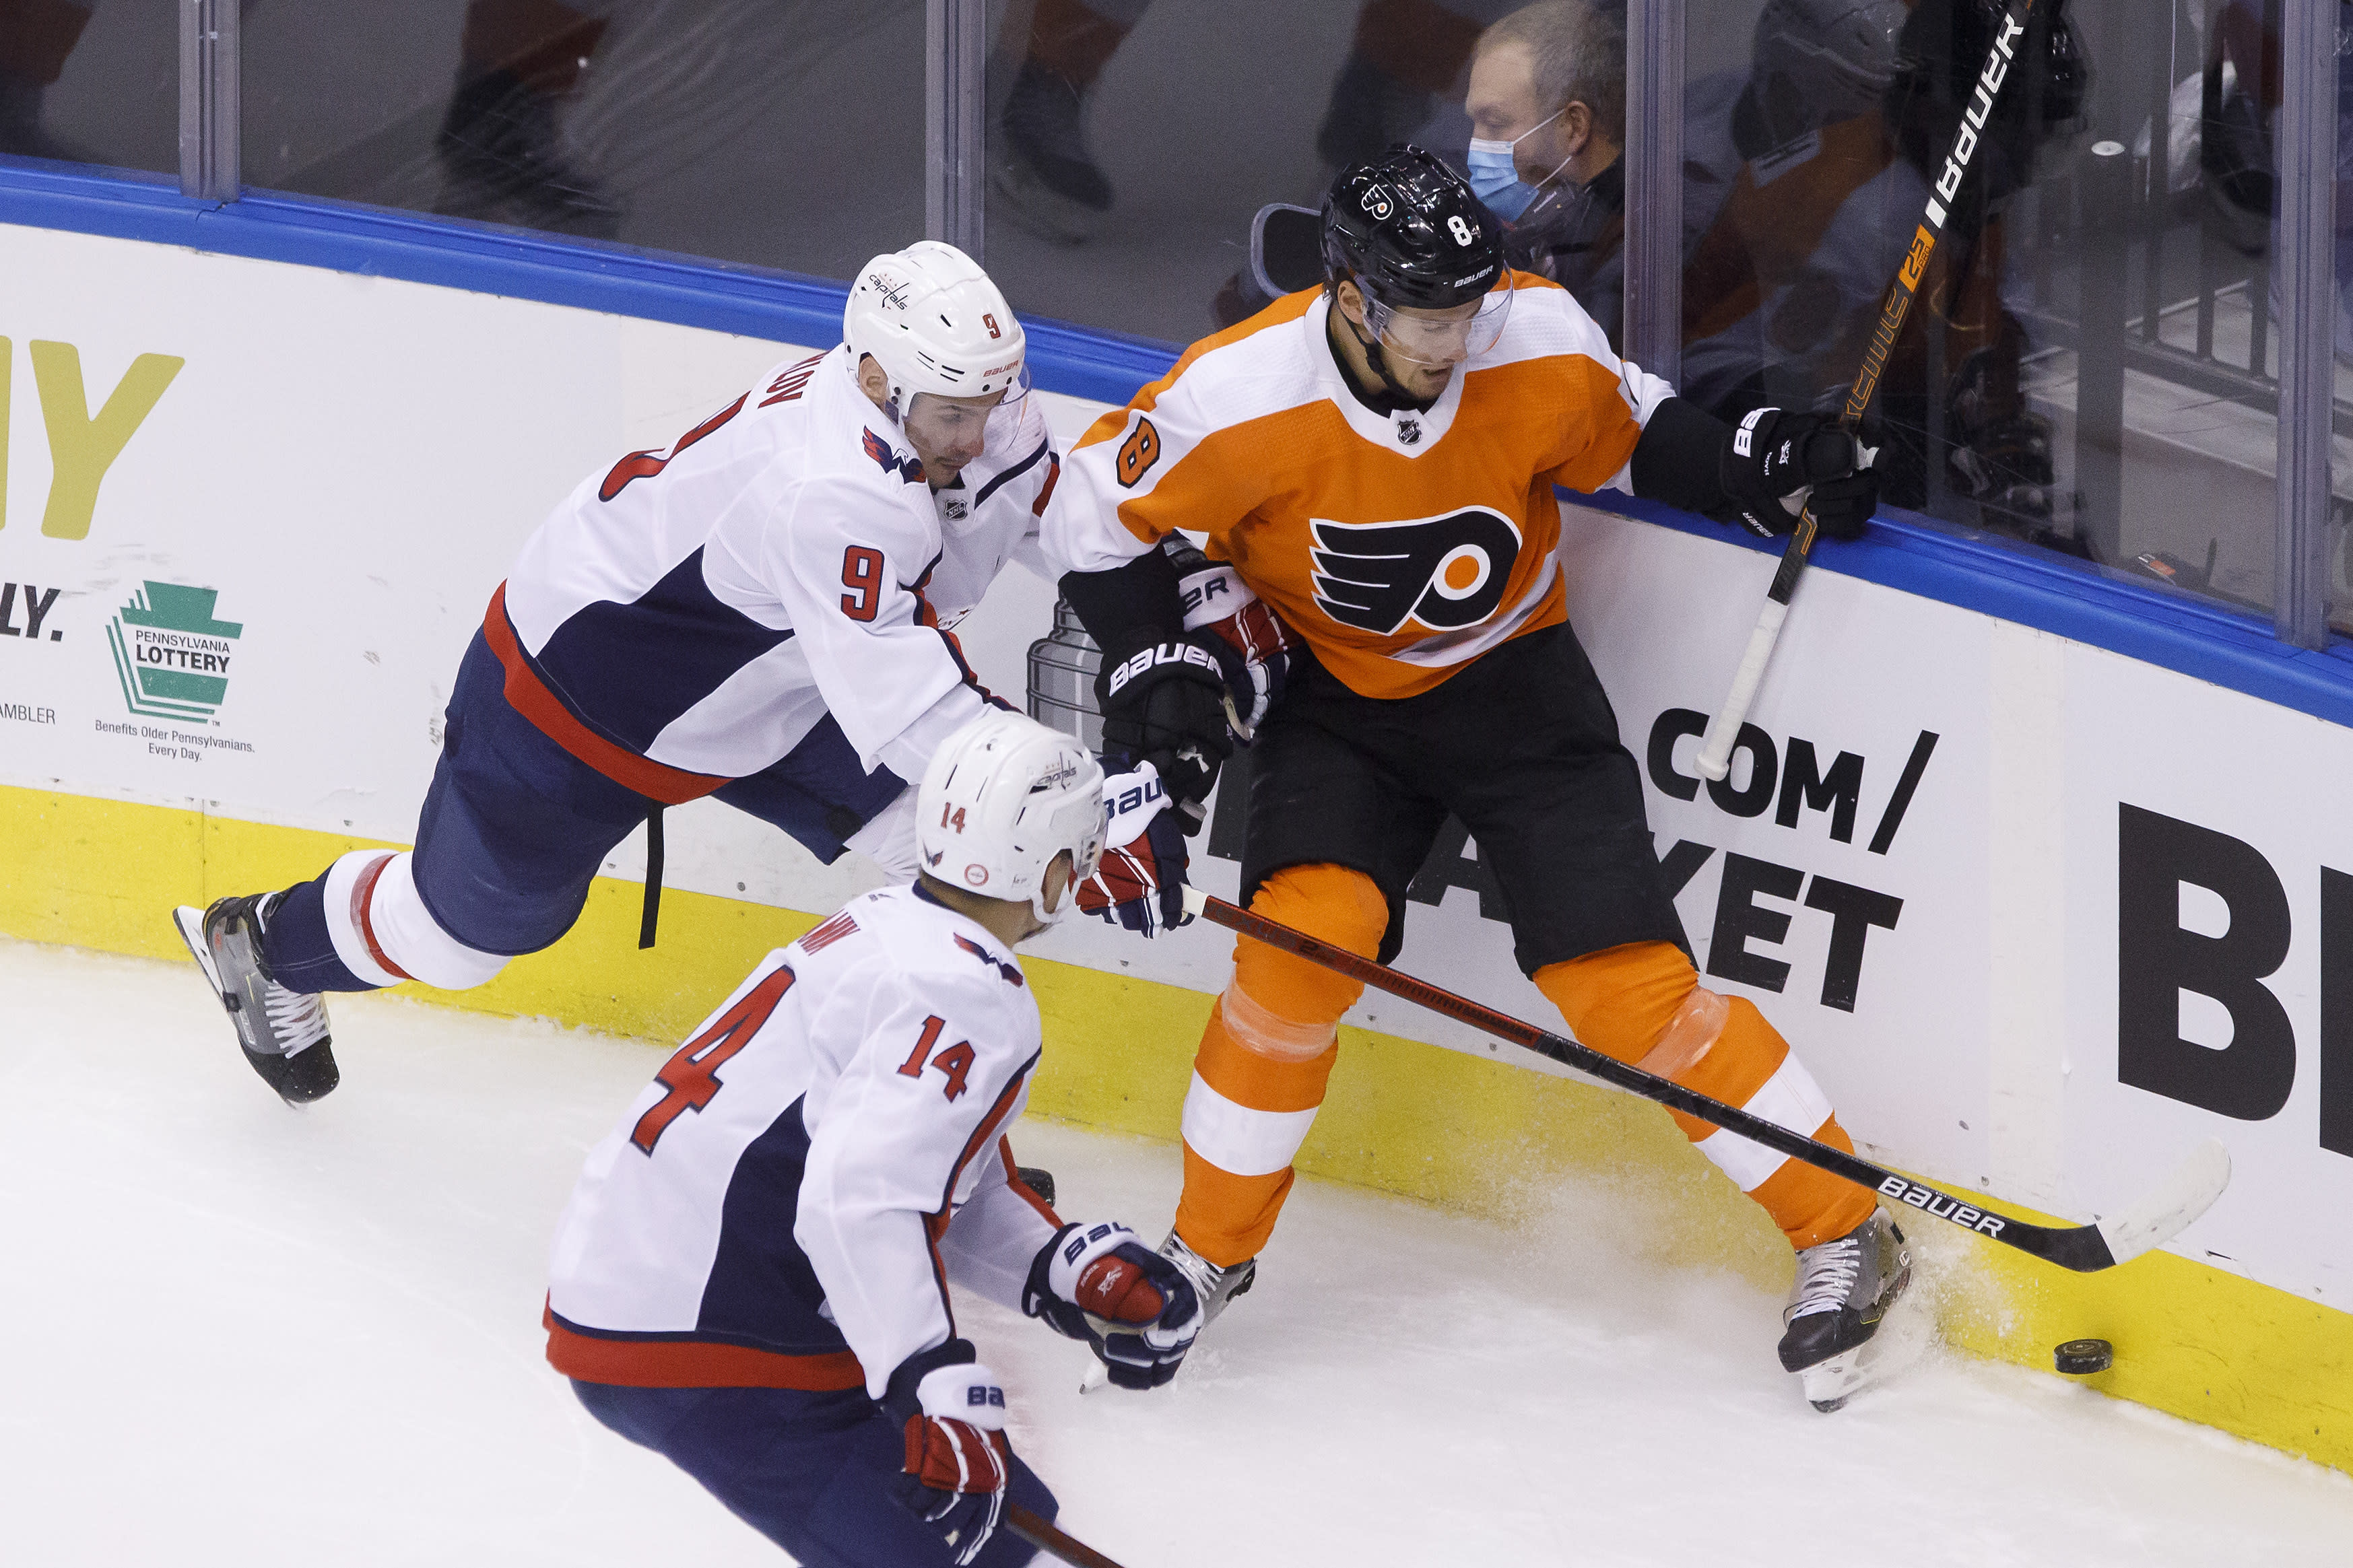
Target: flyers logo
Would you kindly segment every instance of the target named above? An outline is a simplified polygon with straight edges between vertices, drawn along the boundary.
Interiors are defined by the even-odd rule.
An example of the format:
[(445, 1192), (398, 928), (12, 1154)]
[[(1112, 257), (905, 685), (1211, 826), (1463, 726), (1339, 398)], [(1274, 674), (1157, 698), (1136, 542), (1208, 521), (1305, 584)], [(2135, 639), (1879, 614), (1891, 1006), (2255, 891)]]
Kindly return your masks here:
[(1411, 619), (1435, 631), (1456, 630), (1481, 623), (1497, 610), (1523, 542), (1517, 528), (1501, 513), (1481, 506), (1437, 518), (1394, 523), (1356, 524), (1314, 520), (1314, 587), (1319, 606), (1336, 622), (1385, 635), (1396, 634)]

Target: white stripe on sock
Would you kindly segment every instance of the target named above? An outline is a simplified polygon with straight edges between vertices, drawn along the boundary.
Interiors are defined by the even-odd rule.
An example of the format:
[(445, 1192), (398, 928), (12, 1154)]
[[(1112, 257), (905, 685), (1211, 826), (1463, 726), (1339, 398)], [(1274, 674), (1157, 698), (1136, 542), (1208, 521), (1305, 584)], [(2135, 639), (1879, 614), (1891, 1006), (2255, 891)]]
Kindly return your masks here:
[[(1831, 1106), (1817, 1084), (1792, 1050), (1774, 1075), (1741, 1107), (1754, 1116), (1806, 1136), (1812, 1136), (1831, 1118)], [(1695, 1146), (1730, 1176), (1744, 1192), (1752, 1192), (1778, 1170), (1788, 1156), (1721, 1129), (1700, 1140)]]
[(1181, 1131), (1185, 1144), (1219, 1169), (1241, 1177), (1271, 1174), (1290, 1166), (1316, 1114), (1315, 1109), (1288, 1112), (1262, 1111), (1245, 1107), (1218, 1092), (1197, 1073), (1193, 1075), (1182, 1114)]

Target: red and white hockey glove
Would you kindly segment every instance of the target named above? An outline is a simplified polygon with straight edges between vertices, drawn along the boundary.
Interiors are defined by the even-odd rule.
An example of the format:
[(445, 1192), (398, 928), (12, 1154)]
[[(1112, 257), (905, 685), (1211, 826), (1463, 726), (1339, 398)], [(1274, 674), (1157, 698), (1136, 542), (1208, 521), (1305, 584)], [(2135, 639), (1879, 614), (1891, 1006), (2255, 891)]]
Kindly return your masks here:
[(1110, 1381), (1119, 1387), (1142, 1390), (1158, 1386), (1173, 1378), (1203, 1324), (1198, 1294), (1173, 1262), (1145, 1247), (1131, 1229), (1114, 1222), (1067, 1226), (1039, 1252), (1030, 1268), (1023, 1297), (1023, 1310), (1068, 1337), (1086, 1341), (1105, 1365)]
[(1217, 658), (1228, 689), (1229, 724), (1240, 742), (1247, 745), (1284, 688), (1293, 640), (1285, 626), (1229, 564), (1218, 563), (1190, 573), (1179, 581), (1187, 638)]
[(1000, 1521), (1010, 1478), (1011, 1451), (1004, 1435), (1006, 1403), (1003, 1389), (988, 1368), (976, 1363), (969, 1342), (954, 1340), (911, 1358), (893, 1373), (882, 1402), (885, 1412), (903, 1421), (905, 1457), (899, 1501), (940, 1532), (955, 1564), (968, 1565), (978, 1555)]
[(1182, 903), (1188, 854), (1178, 816), (1152, 763), (1139, 763), (1131, 771), (1113, 773), (1126, 759), (1118, 752), (1105, 752), (1105, 802), (1108, 819), (1104, 847), (1094, 874), (1078, 885), (1078, 909), (1149, 938), (1190, 920)]

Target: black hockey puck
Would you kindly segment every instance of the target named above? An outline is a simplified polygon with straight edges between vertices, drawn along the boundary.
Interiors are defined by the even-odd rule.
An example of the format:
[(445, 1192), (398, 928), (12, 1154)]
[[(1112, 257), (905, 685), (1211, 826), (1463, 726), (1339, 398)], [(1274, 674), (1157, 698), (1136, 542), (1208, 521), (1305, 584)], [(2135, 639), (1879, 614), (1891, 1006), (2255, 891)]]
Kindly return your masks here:
[(1038, 1197), (1050, 1207), (1056, 1203), (1056, 1185), (1052, 1173), (1041, 1168), (1018, 1167), (1018, 1175), (1023, 1185), (1029, 1187)]
[(2063, 1375), (2081, 1376), (2109, 1371), (2113, 1363), (2114, 1354), (2112, 1344), (2104, 1339), (2088, 1338), (2064, 1342), (2054, 1348), (2055, 1369)]

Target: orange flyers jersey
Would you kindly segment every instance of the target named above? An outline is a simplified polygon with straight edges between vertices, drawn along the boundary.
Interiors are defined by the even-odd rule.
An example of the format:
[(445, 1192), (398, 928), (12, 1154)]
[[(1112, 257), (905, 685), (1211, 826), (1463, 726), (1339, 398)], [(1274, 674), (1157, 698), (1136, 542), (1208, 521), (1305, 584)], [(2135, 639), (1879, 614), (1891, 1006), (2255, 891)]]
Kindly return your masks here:
[(1555, 484), (1586, 491), (1628, 484), (1627, 467), (1644, 422), (1672, 388), (1615, 357), (1603, 333), (1565, 289), (1527, 273), (1514, 273), (1515, 296), (1499, 342), (1459, 368), (1430, 410), (1375, 414), (1350, 392), (1325, 337), (1328, 303), (1319, 289), (1293, 294), (1240, 325), (1193, 345), (1167, 376), (1142, 389), (1127, 408), (1101, 417), (1070, 456), (1040, 537), (1057, 571), (1112, 570), (1179, 530), (1208, 534), (1208, 554), (1228, 561), (1341, 680), (1366, 696), (1399, 699), (1430, 689), (1472, 658), (1512, 637), (1566, 619)]

